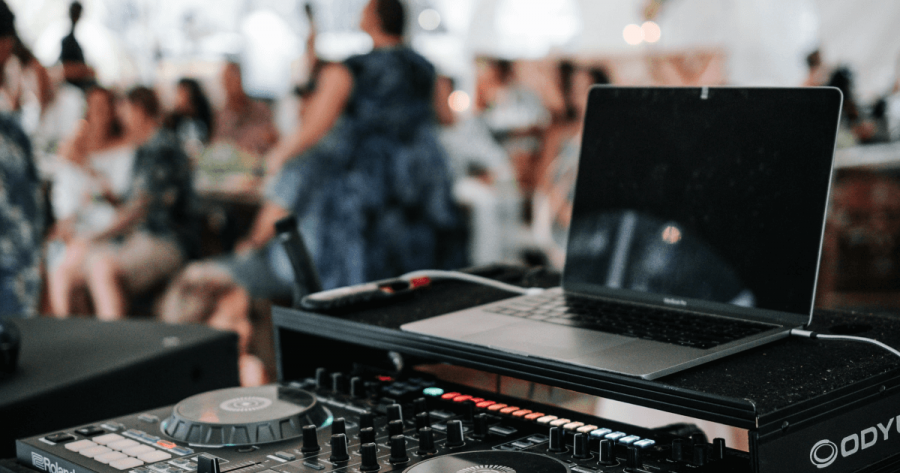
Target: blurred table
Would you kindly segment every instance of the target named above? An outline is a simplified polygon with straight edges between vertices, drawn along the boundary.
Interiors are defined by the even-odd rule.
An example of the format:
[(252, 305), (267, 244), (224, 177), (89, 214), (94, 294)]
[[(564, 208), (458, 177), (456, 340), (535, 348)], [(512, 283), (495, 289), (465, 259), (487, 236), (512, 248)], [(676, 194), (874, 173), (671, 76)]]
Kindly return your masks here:
[(195, 158), (195, 169), (194, 186), (198, 202), (197, 209), (203, 220), (201, 257), (209, 257), (231, 251), (237, 241), (244, 237), (250, 228), (263, 202), (263, 182), (264, 170), (260, 157), (239, 150), (232, 145), (225, 143), (217, 143), (209, 146)]
[(885, 143), (866, 145), (862, 145), (839, 149), (835, 153), (835, 157), (834, 166), (836, 170), (851, 168), (865, 167), (871, 170), (879, 169), (888, 170), (900, 170), (900, 142), (893, 142), (889, 143)]
[(900, 142), (857, 146), (838, 150), (835, 154), (835, 170), (830, 207), (825, 232), (817, 306), (829, 308), (900, 308)]

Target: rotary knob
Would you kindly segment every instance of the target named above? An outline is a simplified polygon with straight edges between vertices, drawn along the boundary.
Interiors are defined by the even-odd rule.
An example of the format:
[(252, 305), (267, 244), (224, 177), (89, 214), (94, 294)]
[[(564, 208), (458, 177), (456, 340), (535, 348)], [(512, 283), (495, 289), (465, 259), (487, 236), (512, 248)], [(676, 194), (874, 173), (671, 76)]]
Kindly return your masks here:
[(414, 400), (413, 403), (414, 413), (416, 414), (424, 412), (427, 412), (427, 401), (423, 396)]
[(712, 446), (711, 460), (717, 461), (721, 460), (725, 458), (726, 444), (725, 439), (721, 438), (714, 438)]
[(399, 420), (394, 420), (389, 422), (387, 426), (388, 434), (391, 437), (403, 434), (404, 426), (403, 422)]
[(329, 459), (332, 463), (348, 461), (350, 458), (348, 450), (347, 438), (345, 434), (336, 434), (331, 436), (331, 455)]
[(371, 411), (367, 411), (360, 414), (359, 421), (359, 425), (361, 429), (370, 427), (374, 429), (374, 413), (370, 412)]
[(350, 381), (350, 389), (349, 393), (351, 397), (356, 398), (362, 398), (366, 397), (366, 393), (365, 388), (363, 381), (360, 377), (352, 377)]
[(671, 459), (674, 461), (684, 461), (685, 453), (685, 449), (686, 443), (684, 439), (674, 439), (672, 442), (672, 446)]
[(415, 417), (416, 429), (418, 430), (427, 427), (431, 426), (430, 416), (428, 412), (418, 412)]
[(607, 439), (600, 440), (599, 449), (599, 459), (598, 463), (601, 465), (611, 465), (617, 462), (614, 456), (613, 451), (613, 442)]
[(368, 427), (360, 429), (359, 434), (360, 444), (374, 443), (376, 439), (375, 431), (373, 427)]
[(315, 375), (316, 389), (325, 389), (330, 387), (330, 378), (328, 373), (326, 369), (322, 367), (316, 369)]
[(479, 439), (483, 439), (487, 437), (489, 429), (489, 419), (487, 415), (483, 413), (479, 413), (474, 418), (474, 430), (472, 436)]
[(707, 456), (707, 444), (695, 444), (693, 447), (693, 456), (691, 464), (695, 466), (703, 466), (706, 464)]
[(461, 421), (457, 420), (447, 421), (447, 447), (460, 447), (465, 445), (463, 426)]
[(642, 458), (641, 449), (637, 447), (631, 446), (627, 448), (628, 450), (626, 462), (626, 471), (633, 472), (643, 468), (643, 462)]
[(391, 452), (389, 460), (392, 464), (405, 463), (409, 461), (409, 458), (407, 454), (406, 443), (406, 438), (402, 435), (398, 435), (390, 437)]
[(341, 417), (342, 418), (337, 418), (333, 420), (331, 428), (331, 435), (340, 434), (346, 434), (346, 426), (345, 419)]
[(346, 386), (347, 381), (345, 375), (339, 372), (331, 373), (331, 389), (334, 393), (338, 394), (342, 394), (347, 391)]
[(476, 403), (470, 400), (462, 402), (462, 407), (463, 411), (462, 414), (462, 418), (464, 422), (468, 423), (472, 423), (475, 415), (476, 407)]
[(431, 454), (437, 452), (434, 441), (434, 434), (432, 429), (428, 427), (418, 430), (419, 444), (419, 448), (416, 454), (422, 455)]
[(402, 407), (398, 404), (393, 404), (387, 407), (387, 417), (389, 422), (391, 421), (398, 420), (403, 421), (402, 411)]
[(583, 433), (577, 433), (574, 437), (574, 451), (573, 456), (578, 459), (586, 459), (591, 457), (589, 449), (589, 438), (587, 434)]
[(301, 453), (311, 453), (319, 451), (321, 448), (318, 444), (318, 440), (316, 427), (313, 425), (307, 425), (302, 428), (302, 442)]
[(548, 450), (553, 453), (559, 453), (566, 452), (567, 449), (563, 441), (563, 432), (561, 428), (557, 427), (552, 427), (549, 432), (549, 443)]
[(367, 472), (378, 471), (380, 468), (377, 458), (377, 445), (371, 442), (362, 444), (360, 448), (361, 456), (361, 460), (360, 471)]

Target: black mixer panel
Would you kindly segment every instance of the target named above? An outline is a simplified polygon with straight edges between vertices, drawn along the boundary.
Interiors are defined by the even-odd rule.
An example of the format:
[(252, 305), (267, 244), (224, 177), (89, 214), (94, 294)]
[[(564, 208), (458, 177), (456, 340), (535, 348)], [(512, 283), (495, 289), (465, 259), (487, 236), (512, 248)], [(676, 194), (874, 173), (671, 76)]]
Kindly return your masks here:
[(17, 441), (18, 462), (44, 473), (287, 473), (344, 472), (475, 473), (732, 472), (750, 472), (748, 454), (727, 448), (723, 439), (682, 438), (545, 405), (510, 398), (422, 377), (398, 379), (384, 374), (356, 373), (352, 376), (318, 370), (312, 379), (255, 388), (233, 388), (209, 392), (188, 398), (177, 405)]

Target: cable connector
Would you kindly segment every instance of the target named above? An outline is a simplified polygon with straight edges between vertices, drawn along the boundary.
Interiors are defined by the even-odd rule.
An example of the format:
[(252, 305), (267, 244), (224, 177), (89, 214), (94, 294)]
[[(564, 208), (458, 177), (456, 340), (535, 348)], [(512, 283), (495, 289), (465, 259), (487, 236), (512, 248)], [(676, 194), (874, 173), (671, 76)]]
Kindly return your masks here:
[(414, 280), (420, 278), (428, 278), (431, 280), (446, 279), (459, 280), (492, 287), (523, 295), (536, 295), (544, 292), (544, 289), (535, 287), (526, 288), (505, 283), (491, 279), (466, 273), (454, 271), (432, 270), (422, 270), (405, 274), (399, 277), (402, 279), (409, 280)]
[(860, 342), (872, 344), (884, 349), (899, 357), (900, 357), (900, 351), (897, 350), (879, 341), (873, 339), (862, 337), (838, 335), (824, 335), (811, 331), (799, 329), (791, 329), (790, 334), (795, 336), (813, 339), (834, 340), (840, 340)]
[(816, 339), (818, 335), (816, 332), (806, 330), (798, 329), (791, 329), (790, 334), (795, 336)]

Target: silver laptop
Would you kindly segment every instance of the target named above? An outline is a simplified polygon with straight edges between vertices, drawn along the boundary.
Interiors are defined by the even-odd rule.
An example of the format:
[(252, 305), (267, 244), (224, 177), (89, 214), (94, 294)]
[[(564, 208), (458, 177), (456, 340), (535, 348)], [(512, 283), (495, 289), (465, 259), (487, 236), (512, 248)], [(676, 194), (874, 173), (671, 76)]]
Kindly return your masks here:
[(539, 295), (517, 297), (404, 325), (403, 330), (447, 340), (652, 379), (778, 339), (811, 322), (842, 94), (835, 88), (649, 88), (594, 87), (589, 94), (562, 285)]

